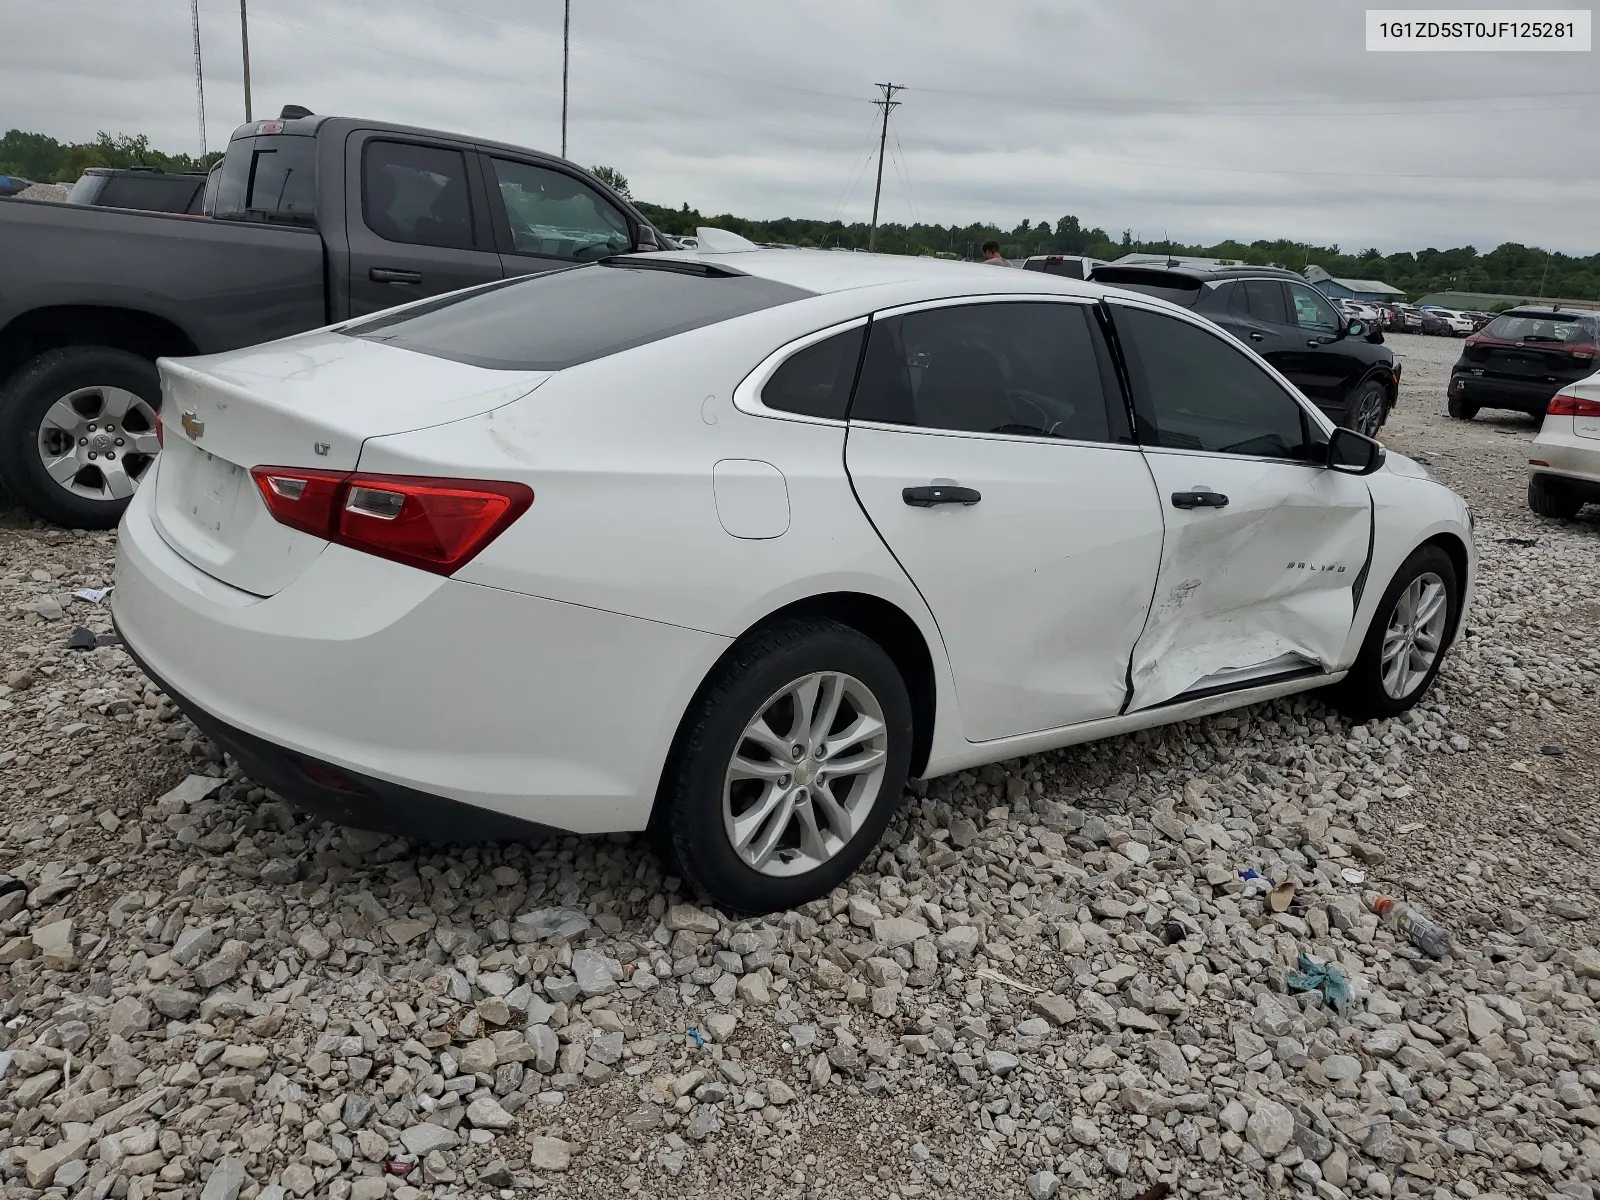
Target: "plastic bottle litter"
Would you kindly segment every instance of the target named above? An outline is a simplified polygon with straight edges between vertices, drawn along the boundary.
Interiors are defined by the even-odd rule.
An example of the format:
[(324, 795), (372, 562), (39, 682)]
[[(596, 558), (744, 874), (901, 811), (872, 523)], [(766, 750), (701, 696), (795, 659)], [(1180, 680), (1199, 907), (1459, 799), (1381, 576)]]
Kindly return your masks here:
[(1451, 951), (1451, 936), (1448, 931), (1428, 917), (1414, 905), (1397, 901), (1386, 895), (1375, 894), (1368, 897), (1368, 908), (1396, 928), (1417, 947), (1432, 958), (1442, 958)]

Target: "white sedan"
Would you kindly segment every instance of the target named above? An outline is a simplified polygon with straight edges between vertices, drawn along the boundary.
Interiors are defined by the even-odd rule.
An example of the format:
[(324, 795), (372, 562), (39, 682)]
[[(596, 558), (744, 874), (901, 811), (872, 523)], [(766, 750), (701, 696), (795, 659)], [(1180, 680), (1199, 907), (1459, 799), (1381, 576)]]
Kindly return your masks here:
[(1600, 371), (1565, 387), (1551, 399), (1539, 433), (1530, 447), (1528, 504), (1532, 511), (1541, 516), (1569, 519), (1576, 516), (1585, 503), (1600, 503)]
[(1466, 505), (1414, 463), (1330, 422), (1247, 347), (1178, 306), (1089, 282), (910, 257), (757, 249), (733, 235), (702, 229), (699, 251), (633, 256), (488, 285), (235, 353), (162, 362), (165, 450), (121, 525), (115, 615), (129, 649), (193, 720), (265, 785), (336, 821), (470, 840), (530, 824), (581, 833), (654, 829), (685, 877), (731, 909), (766, 912), (828, 893), (874, 849), (901, 799), (904, 782), (1317, 688), (1358, 717), (1403, 712), (1428, 690), (1469, 606), (1476, 557)]

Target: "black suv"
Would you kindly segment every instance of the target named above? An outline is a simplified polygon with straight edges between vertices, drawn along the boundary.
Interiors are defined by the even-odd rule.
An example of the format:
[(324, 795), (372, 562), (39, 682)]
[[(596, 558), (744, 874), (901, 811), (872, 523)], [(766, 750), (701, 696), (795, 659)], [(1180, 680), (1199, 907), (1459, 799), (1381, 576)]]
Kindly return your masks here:
[(1452, 369), (1448, 392), (1448, 414), (1459, 419), (1472, 419), (1481, 408), (1511, 409), (1542, 420), (1551, 398), (1566, 385), (1592, 375), (1600, 364), (1600, 312), (1568, 310), (1538, 304), (1508, 309), (1466, 339), (1461, 356)]
[(1223, 267), (1208, 269), (1180, 266), (1108, 265), (1093, 270), (1092, 281), (1154, 296), (1191, 308), (1242, 341), (1265, 359), (1338, 424), (1375, 437), (1397, 399), (1401, 369), (1379, 330), (1341, 316), (1331, 302), (1294, 271), (1263, 267)]

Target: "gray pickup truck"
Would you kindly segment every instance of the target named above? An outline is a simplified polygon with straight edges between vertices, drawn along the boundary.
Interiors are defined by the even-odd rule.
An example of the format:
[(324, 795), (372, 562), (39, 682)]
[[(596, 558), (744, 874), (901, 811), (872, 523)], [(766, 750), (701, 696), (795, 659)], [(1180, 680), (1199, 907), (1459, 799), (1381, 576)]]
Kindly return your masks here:
[(555, 156), (469, 137), (287, 108), (279, 119), (250, 123), (234, 132), (218, 175), (209, 215), (194, 216), (15, 200), (0, 200), (0, 484), (38, 515), (73, 528), (113, 526), (159, 450), (157, 357), (212, 353), (266, 341), (466, 286), (669, 245), (635, 208), (592, 175)]

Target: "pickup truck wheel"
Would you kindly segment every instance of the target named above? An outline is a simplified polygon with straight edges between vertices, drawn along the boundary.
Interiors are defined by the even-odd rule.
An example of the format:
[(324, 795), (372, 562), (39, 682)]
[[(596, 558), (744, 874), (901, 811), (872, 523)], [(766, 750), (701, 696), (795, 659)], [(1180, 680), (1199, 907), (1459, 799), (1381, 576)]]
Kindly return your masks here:
[(158, 372), (153, 362), (126, 351), (103, 346), (71, 346), (44, 352), (20, 369), (0, 391), (0, 474), (20, 502), (41, 517), (69, 528), (113, 528), (160, 450), (156, 424), (161, 395)]

